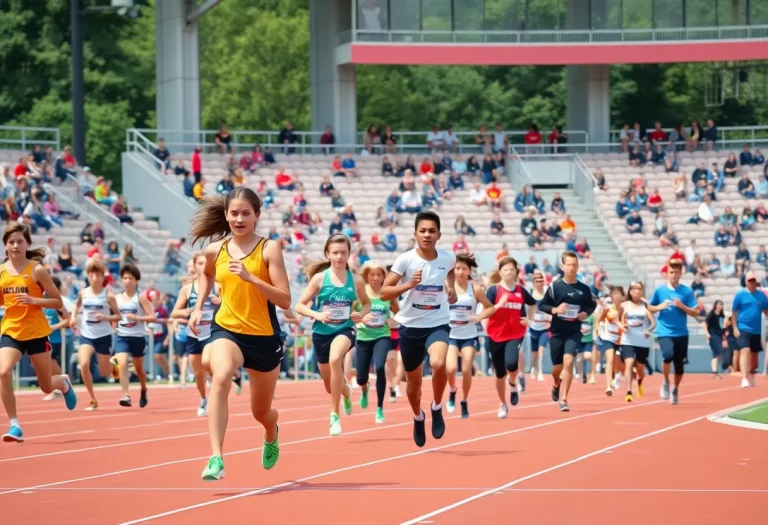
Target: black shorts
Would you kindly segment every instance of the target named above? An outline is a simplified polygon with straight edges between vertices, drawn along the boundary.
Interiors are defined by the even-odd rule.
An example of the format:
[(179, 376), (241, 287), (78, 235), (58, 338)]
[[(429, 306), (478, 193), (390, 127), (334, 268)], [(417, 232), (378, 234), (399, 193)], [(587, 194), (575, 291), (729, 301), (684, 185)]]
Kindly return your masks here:
[(400, 326), (398, 331), (400, 338), (400, 351), (403, 362), (405, 372), (412, 372), (418, 369), (422, 364), (430, 346), (437, 342), (443, 342), (447, 346), (449, 343), (450, 325), (446, 324), (435, 327), (410, 327)]
[(278, 333), (263, 336), (257, 335), (239, 334), (225, 329), (213, 322), (211, 337), (203, 342), (207, 345), (221, 339), (231, 341), (239, 347), (244, 359), (243, 368), (263, 373), (270, 372), (279, 367), (284, 355), (284, 349)]
[(582, 347), (581, 339), (583, 338), (580, 330), (571, 334), (558, 334), (552, 331), (549, 344), (550, 346), (550, 355), (553, 366), (563, 365), (565, 353), (575, 357), (579, 352)]
[(7, 335), (2, 335), (0, 338), (0, 348), (8, 347), (13, 348), (19, 351), (23, 354), (34, 355), (40, 354), (51, 351), (51, 346), (48, 337), (39, 338), (27, 340), (17, 340)]
[(356, 344), (356, 329), (353, 327), (342, 329), (332, 334), (322, 334), (312, 333), (312, 342), (314, 351), (318, 364), (329, 364), (331, 345), (334, 339), (339, 336), (346, 336), (351, 342), (350, 349)]
[(185, 344), (185, 348), (184, 355), (202, 355), (204, 347), (210, 340), (210, 338), (203, 340), (199, 340), (188, 336)]
[(113, 340), (113, 335), (107, 335), (93, 339), (82, 336), (79, 337), (79, 345), (81, 346), (85, 345), (92, 346), (97, 354), (109, 356), (111, 355), (111, 351)]
[(689, 336), (666, 337), (659, 337), (658, 342), (661, 350), (664, 363), (674, 363), (676, 374), (682, 374), (684, 365), (688, 357), (688, 352)]
[(740, 331), (738, 339), (738, 345), (737, 350), (748, 349), (753, 353), (759, 353), (763, 350), (762, 345), (762, 340), (760, 334), (754, 334), (744, 331)]
[(711, 336), (709, 340), (709, 346), (711, 350), (713, 358), (717, 358), (723, 353), (724, 349), (723, 340), (722, 336)]
[(622, 360), (630, 359), (634, 359), (638, 363), (645, 365), (647, 363), (650, 351), (650, 348), (630, 345), (621, 345), (620, 348), (621, 356)]

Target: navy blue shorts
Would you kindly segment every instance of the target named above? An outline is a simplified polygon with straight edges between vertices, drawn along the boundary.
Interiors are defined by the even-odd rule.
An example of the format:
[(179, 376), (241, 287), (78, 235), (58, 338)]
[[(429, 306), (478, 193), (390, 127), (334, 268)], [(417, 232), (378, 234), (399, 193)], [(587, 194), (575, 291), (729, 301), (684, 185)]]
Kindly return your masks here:
[(478, 348), (478, 338), (461, 339), (449, 338), (449, 345), (457, 348), (460, 350), (466, 347), (473, 347), (476, 351)]
[(191, 337), (188, 337), (185, 344), (185, 355), (201, 355), (206, 344), (208, 343), (209, 339), (201, 340), (196, 339)]
[(129, 353), (134, 358), (140, 358), (144, 357), (147, 344), (145, 337), (139, 336), (121, 336), (119, 335), (115, 337), (114, 354), (123, 353)]
[(596, 339), (597, 348), (602, 352), (611, 351), (609, 350), (617, 351), (619, 350), (619, 346), (617, 343), (609, 341), (605, 341), (599, 338)]
[(723, 352), (724, 348), (723, 347), (723, 337), (713, 336), (709, 340), (709, 347), (712, 353), (712, 357), (715, 358), (719, 357)]
[(763, 350), (762, 346), (762, 342), (761, 335), (747, 332), (741, 330), (738, 339), (738, 350), (747, 349), (747, 348), (753, 353), (759, 353)]
[(449, 344), (450, 325), (446, 324), (435, 327), (428, 327), (424, 328), (416, 327), (410, 328), (401, 325), (398, 331), (400, 336), (400, 351), (405, 372), (412, 372), (418, 369), (423, 363), (429, 348), (434, 344), (438, 342)]
[(109, 356), (111, 355), (112, 341), (112, 335), (105, 336), (93, 339), (82, 336), (79, 337), (79, 345), (87, 345), (92, 346), (97, 354)]
[(157, 355), (158, 354), (168, 354), (169, 348), (163, 344), (165, 339), (163, 336), (162, 338), (156, 338), (154, 342), (153, 349), (153, 353)]
[(541, 331), (529, 329), (530, 347), (532, 352), (537, 352), (539, 348), (545, 347), (549, 345), (550, 339), (550, 335), (548, 330)]
[(582, 346), (580, 352), (581, 353), (583, 353), (592, 352), (594, 345), (594, 341), (589, 341), (591, 342), (581, 342)]
[(342, 329), (332, 334), (327, 335), (314, 333), (312, 335), (312, 342), (317, 361), (320, 364), (329, 364), (331, 345), (334, 339), (339, 336), (346, 336), (351, 342), (350, 348), (354, 347), (356, 342), (356, 329), (352, 327)]
[(664, 363), (674, 363), (676, 375), (682, 375), (684, 370), (684, 365), (687, 360), (688, 354), (689, 335), (684, 336), (668, 337), (659, 337), (658, 342), (661, 350)]
[(647, 364), (648, 359), (650, 352), (650, 348), (644, 347), (640, 347), (632, 345), (621, 345), (620, 349), (621, 355), (622, 360), (631, 359), (635, 359), (636, 362), (643, 365)]

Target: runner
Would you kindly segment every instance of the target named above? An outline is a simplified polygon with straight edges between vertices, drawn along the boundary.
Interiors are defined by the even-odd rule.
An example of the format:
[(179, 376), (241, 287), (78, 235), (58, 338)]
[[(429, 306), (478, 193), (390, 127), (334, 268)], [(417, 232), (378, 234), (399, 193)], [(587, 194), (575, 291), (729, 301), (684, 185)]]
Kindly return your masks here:
[(144, 294), (140, 294), (137, 289), (141, 276), (139, 269), (131, 264), (126, 264), (120, 271), (120, 277), (125, 291), (116, 296), (116, 302), (122, 318), (118, 321), (114, 348), (115, 356), (118, 360), (120, 385), (123, 396), (118, 403), (124, 407), (132, 407), (129, 392), (128, 359), (129, 353), (133, 363), (135, 373), (140, 383), (140, 407), (144, 408), (148, 403), (146, 373), (144, 369), (144, 357), (147, 344), (146, 333), (146, 323), (156, 322), (153, 306)]
[[(490, 352), (496, 379), (495, 385), (500, 404), (497, 414), (497, 418), (507, 418), (508, 408), (506, 401), (506, 382), (510, 387), (510, 405), (517, 405), (519, 401), (517, 382), (520, 365), (520, 350), (525, 336), (528, 320), (535, 317), (536, 301), (525, 288), (520, 285), (518, 279), (518, 263), (513, 257), (504, 257), (498, 261), (498, 269), (502, 282), (490, 286), (486, 293), (487, 300), (491, 307), (483, 310), (478, 317), (480, 320), (487, 318), (486, 332), (488, 336)], [(528, 308), (528, 318), (522, 317), (526, 304)]]
[(457, 301), (449, 306), (450, 314), (450, 324), (449, 345), (446, 363), (446, 370), (450, 389), (447, 410), (450, 414), (455, 411), (455, 400), (457, 391), (456, 382), (456, 376), (459, 354), (462, 361), (462, 385), (461, 418), (469, 418), (468, 403), (468, 397), (472, 382), (472, 373), (476, 351), (478, 350), (478, 333), (477, 324), (483, 317), (476, 316), (478, 303), (482, 304), (487, 310), (493, 308), (481, 286), (473, 284), (471, 275), (473, 270), (479, 266), (472, 255), (456, 255), (456, 262), (454, 270)]
[(81, 378), (90, 396), (89, 404), (85, 411), (93, 411), (99, 409), (93, 386), (93, 378), (91, 374), (91, 362), (94, 352), (97, 354), (99, 375), (106, 378), (110, 373), (113, 379), (119, 380), (120, 376), (117, 358), (111, 355), (114, 330), (112, 323), (120, 320), (121, 316), (114, 294), (104, 286), (106, 269), (102, 262), (92, 258), (86, 265), (86, 273), (90, 286), (80, 291), (71, 314), (72, 327), (79, 327), (79, 338), (78, 359)]
[[(73, 347), (72, 341), (73, 337), (73, 332), (70, 326), (70, 316), (69, 312), (74, 303), (69, 299), (63, 295), (61, 295), (63, 306), (60, 308), (46, 308), (44, 312), (51, 328), (51, 333), (49, 337), (49, 341), (51, 345), (51, 369), (53, 375), (62, 375), (62, 369), (60, 365), (63, 361), (66, 370), (67, 359), (71, 354)], [(44, 401), (49, 401), (62, 397), (62, 393), (58, 390), (55, 390), (43, 398)], [(61, 294), (63, 285), (60, 279), (56, 276), (52, 276), (52, 281)], [(64, 352), (64, 359), (62, 362), (62, 352)], [(64, 329), (64, 335), (61, 334)]]
[(403, 306), (396, 316), (400, 333), (401, 354), (407, 379), (406, 391), (414, 416), (413, 438), (417, 446), (422, 447), (426, 444), (425, 415), (421, 408), (423, 372), (423, 363), (428, 353), (432, 370), (433, 400), (431, 404), (432, 424), (432, 438), (441, 439), (445, 431), (445, 424), (442, 412), (442, 399), (447, 382), (446, 361), (450, 330), (449, 304), (455, 303), (457, 298), (454, 286), (454, 267), (457, 259), (452, 251), (435, 249), (441, 236), (439, 216), (433, 212), (419, 212), (415, 220), (415, 236), (417, 247), (398, 256), (393, 265), (391, 273), (386, 277), (381, 293), (381, 300), (392, 300), (404, 295)]
[(762, 291), (757, 289), (758, 282), (754, 273), (750, 271), (745, 274), (745, 287), (738, 291), (734, 297), (732, 309), (734, 335), (737, 339), (740, 352), (740, 367), (742, 377), (741, 388), (755, 387), (755, 374), (757, 373), (759, 352), (763, 352), (761, 334), (762, 321), (761, 313), (768, 317), (768, 299)]
[(390, 311), (395, 314), (400, 310), (397, 300), (387, 301), (381, 300), (380, 293), (386, 274), (384, 266), (368, 260), (362, 267), (361, 276), (366, 285), (366, 292), (371, 302), (371, 311), (365, 316), (361, 315), (362, 306), (359, 301), (355, 301), (355, 312), (351, 314), (352, 319), (357, 325), (356, 345), (357, 349), (357, 380), (362, 390), (360, 401), (361, 408), (366, 409), (368, 405), (368, 396), (369, 390), (368, 379), (370, 367), (373, 361), (376, 375), (376, 383), (377, 405), (375, 420), (377, 424), (385, 423), (383, 408), (383, 403), (387, 388), (387, 380), (386, 367), (396, 363), (396, 353), (392, 348), (391, 330), (387, 322), (390, 317)]
[(225, 196), (206, 197), (191, 220), (191, 245), (205, 239), (213, 242), (205, 248), (206, 266), (198, 278), (198, 300), (188, 322), (191, 333), (200, 336), (204, 305), (216, 282), (221, 286), (221, 303), (215, 313), (209, 338), (203, 354), (203, 366), (212, 373), (212, 381), (208, 402), (208, 419), (212, 456), (202, 474), (203, 481), (214, 481), (224, 478), (223, 448), (229, 413), (228, 396), (236, 370), (242, 366), (248, 371), (250, 388), (250, 408), (255, 420), (263, 425), (265, 433), (262, 449), (262, 467), (272, 469), (279, 459), (279, 413), (272, 405), (283, 353), (275, 307), (290, 309), (291, 295), (280, 243), (269, 241), (255, 233), (261, 210), (261, 202), (255, 191), (240, 185)]
[[(660, 392), (661, 398), (665, 400), (669, 399), (672, 405), (678, 405), (679, 386), (684, 376), (684, 367), (688, 352), (689, 332), (687, 322), (687, 316), (696, 318), (698, 314), (696, 299), (690, 287), (680, 283), (682, 272), (682, 262), (676, 259), (669, 262), (667, 268), (667, 284), (661, 286), (656, 289), (647, 308), (653, 313), (658, 313), (656, 331), (659, 345), (663, 358), (663, 370), (664, 380)], [(670, 387), (669, 376), (672, 364), (674, 364), (675, 376), (670, 398)]]
[(624, 362), (627, 387), (626, 402), (632, 402), (633, 366), (636, 370), (639, 398), (644, 396), (643, 381), (652, 342), (651, 334), (655, 330), (656, 324), (655, 318), (646, 305), (644, 300), (645, 294), (644, 285), (639, 282), (632, 282), (628, 290), (629, 299), (620, 305), (622, 333), (620, 343), (621, 356)]
[(531, 353), (531, 367), (530, 376), (540, 381), (545, 380), (542, 369), (544, 353), (549, 345), (549, 332), (552, 316), (545, 313), (538, 309), (538, 304), (542, 299), (546, 291), (546, 279), (543, 271), (536, 269), (532, 275), (533, 286), (530, 293), (537, 303), (537, 307), (533, 317), (528, 322), (528, 330)]
[(51, 330), (43, 308), (59, 309), (63, 307), (59, 291), (42, 263), (45, 256), (45, 249), (30, 250), (31, 236), (26, 226), (17, 223), (9, 226), (4, 230), (3, 241), (7, 256), (6, 262), (0, 266), (0, 284), (5, 312), (0, 326), (2, 331), (0, 338), (0, 392), (5, 410), (10, 420), (9, 431), (1, 437), (4, 442), (23, 442), (24, 438), (17, 411), (15, 395), (13, 389), (13, 370), (25, 353), (29, 355), (41, 391), (47, 395), (58, 389), (64, 395), (66, 407), (73, 411), (77, 404), (77, 397), (68, 378), (62, 375), (52, 375), (49, 337)]
[(582, 337), (581, 339), (582, 347), (576, 361), (581, 361), (582, 376), (582, 383), (586, 384), (588, 381), (591, 385), (595, 383), (595, 372), (594, 367), (590, 367), (592, 360), (593, 352), (596, 353), (594, 339), (594, 334), (595, 330), (594, 321), (595, 312), (589, 315), (585, 321), (581, 323), (581, 331)]
[(724, 333), (725, 324), (724, 303), (720, 300), (716, 300), (712, 308), (706, 317), (703, 326), (706, 332), (710, 349), (712, 353), (711, 366), (711, 371), (714, 378), (721, 378), (719, 371), (719, 364), (724, 352), (724, 348), (728, 348)]
[(306, 271), (310, 281), (296, 304), (296, 313), (314, 320), (312, 331), (312, 342), (318, 365), (326, 390), (331, 396), (331, 409), (329, 431), (330, 435), (335, 436), (341, 435), (342, 431), (339, 409), (342, 396), (345, 414), (350, 415), (352, 410), (351, 389), (345, 378), (343, 365), (345, 356), (355, 343), (356, 329), (351, 317), (353, 304), (357, 299), (362, 307), (359, 313), (364, 317), (371, 311), (371, 303), (366, 292), (365, 282), (349, 270), (348, 261), (351, 254), (351, 243), (344, 234), (333, 234), (327, 240), (324, 247), (324, 253), (328, 260), (309, 264)]
[(624, 365), (616, 360), (621, 358), (619, 341), (624, 328), (620, 321), (621, 317), (620, 308), (626, 298), (623, 287), (614, 285), (610, 290), (610, 298), (600, 310), (598, 321), (598, 347), (605, 357), (606, 396), (612, 396), (613, 390), (620, 388), (620, 377)]
[[(162, 303), (162, 294), (157, 290), (148, 290), (146, 294), (152, 305), (155, 313), (156, 321), (147, 325), (147, 332), (152, 334), (153, 347), (153, 356), (155, 361), (169, 380), (169, 385), (171, 382), (171, 372), (168, 359), (169, 355), (170, 341), (171, 337), (168, 329), (169, 315), (165, 307)], [(157, 373), (155, 380), (162, 380), (162, 375)]]
[[(578, 280), (579, 259), (575, 252), (567, 251), (561, 255), (561, 269), (564, 274), (553, 281), (539, 305), (540, 310), (553, 316), (551, 327), (550, 351), (553, 367), (551, 372), (553, 379), (552, 400), (559, 403), (561, 412), (569, 411), (567, 399), (573, 377), (573, 366), (575, 357), (581, 347), (582, 336), (580, 326), (596, 309), (596, 301), (588, 286)], [(562, 383), (566, 385), (563, 393), (561, 391)]]

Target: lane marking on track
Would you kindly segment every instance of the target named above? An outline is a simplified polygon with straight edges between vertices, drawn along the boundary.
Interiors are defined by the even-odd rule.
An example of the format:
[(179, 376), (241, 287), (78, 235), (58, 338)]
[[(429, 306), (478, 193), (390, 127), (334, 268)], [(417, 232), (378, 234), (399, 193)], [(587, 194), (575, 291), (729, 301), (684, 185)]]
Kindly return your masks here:
[[(255, 490), (215, 500), (187, 506), (145, 517), (121, 523), (120, 525), (132, 525), (232, 501), (264, 493), (269, 491), (286, 488), (317, 479), (337, 474), (391, 462), (406, 458), (415, 457), (446, 449), (496, 438), (512, 435), (530, 430), (534, 430), (568, 422), (586, 419), (598, 416), (646, 407), (669, 402), (662, 400), (626, 406), (583, 414), (502, 432), (472, 438), (445, 445), (414, 452), (397, 455), (307, 476), (293, 481), (281, 483), (262, 489)], [(715, 394), (720, 392), (736, 390), (736, 386), (711, 390), (679, 397), (689, 398)], [(427, 514), (409, 522), (415, 524), (432, 517), (432, 514)], [(501, 487), (492, 490), (490, 493), (496, 492), (506, 487)], [(551, 400), (547, 405), (552, 405)], [(696, 420), (707, 417), (703, 416)]]
[[(674, 488), (613, 488), (508, 488), (493, 494), (500, 495), (505, 492), (514, 493), (682, 493), (754, 493), (759, 494), (768, 493), (768, 489), (745, 488), (741, 489), (719, 489), (715, 488), (707, 489), (698, 488), (694, 489)], [(343, 486), (335, 487), (327, 485), (319, 486), (294, 487), (296, 492), (326, 492), (331, 491), (344, 492), (459, 492), (496, 490), (490, 487), (357, 487)], [(23, 493), (48, 492), (89, 492), (93, 491), (108, 492), (185, 492), (218, 493), (222, 492), (223, 488), (191, 487), (50, 487), (31, 490)], [(266, 490), (268, 487), (227, 487), (226, 492), (244, 492), (256, 490)], [(14, 490), (10, 487), (0, 487), (0, 490)]]
[[(503, 485), (485, 491), (449, 505), (440, 508), (407, 521), (403, 522), (399, 525), (414, 525), (426, 519), (440, 515), (467, 504), (481, 499), (500, 491), (504, 491), (521, 483), (581, 462), (604, 453), (641, 441), (645, 439), (666, 433), (707, 419), (710, 415), (703, 415), (650, 432), (620, 442), (580, 456), (571, 460), (563, 462), (516, 479)], [(735, 390), (734, 387), (727, 390)]]

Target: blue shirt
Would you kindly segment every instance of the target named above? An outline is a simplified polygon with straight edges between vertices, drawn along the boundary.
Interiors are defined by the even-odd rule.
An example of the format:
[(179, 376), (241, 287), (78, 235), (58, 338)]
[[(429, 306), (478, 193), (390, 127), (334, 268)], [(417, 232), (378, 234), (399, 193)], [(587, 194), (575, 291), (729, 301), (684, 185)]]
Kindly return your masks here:
[[(687, 336), (689, 333), (687, 322), (687, 313), (671, 304), (669, 307), (657, 313), (657, 326), (656, 333), (658, 337), (676, 337)], [(696, 307), (697, 303), (693, 292), (691, 288), (680, 283), (674, 290), (668, 285), (664, 285), (656, 289), (650, 302), (651, 306), (657, 306), (667, 300), (671, 303), (677, 298), (685, 305), (691, 308)]]
[[(44, 312), (47, 318), (50, 325), (52, 326), (59, 323), (61, 320), (57, 310), (53, 309), (44, 309)], [(61, 329), (52, 331), (48, 338), (49, 342), (53, 344), (61, 343)]]
[(756, 335), (761, 335), (761, 317), (763, 310), (768, 309), (768, 299), (762, 291), (758, 290), (750, 293), (745, 287), (735, 294), (732, 309), (733, 313), (738, 312), (737, 321), (737, 327), (741, 331)]

